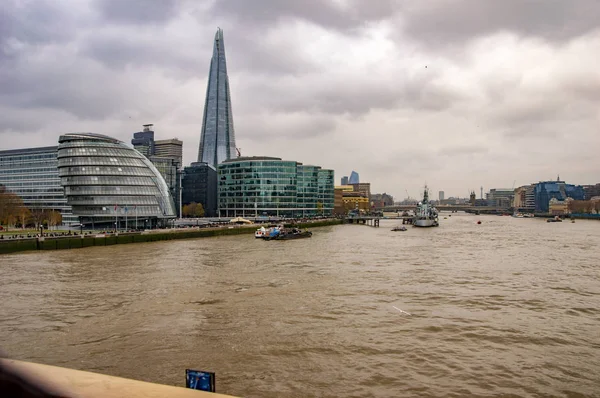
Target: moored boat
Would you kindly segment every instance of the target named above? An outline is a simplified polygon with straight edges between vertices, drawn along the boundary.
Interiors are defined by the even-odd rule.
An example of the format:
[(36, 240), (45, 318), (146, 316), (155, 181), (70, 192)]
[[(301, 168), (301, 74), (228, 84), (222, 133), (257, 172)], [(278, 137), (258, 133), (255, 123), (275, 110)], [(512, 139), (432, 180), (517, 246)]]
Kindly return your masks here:
[(266, 235), (265, 240), (290, 240), (297, 239), (308, 238), (312, 237), (312, 232), (308, 231), (302, 231), (298, 229), (294, 228), (290, 230), (280, 229), (273, 231), (267, 236)]
[(424, 196), (423, 201), (418, 203), (413, 221), (413, 225), (417, 227), (434, 227), (439, 226), (439, 222), (438, 213), (437, 209), (429, 202), (428, 195), (428, 189), (426, 185), (424, 191)]

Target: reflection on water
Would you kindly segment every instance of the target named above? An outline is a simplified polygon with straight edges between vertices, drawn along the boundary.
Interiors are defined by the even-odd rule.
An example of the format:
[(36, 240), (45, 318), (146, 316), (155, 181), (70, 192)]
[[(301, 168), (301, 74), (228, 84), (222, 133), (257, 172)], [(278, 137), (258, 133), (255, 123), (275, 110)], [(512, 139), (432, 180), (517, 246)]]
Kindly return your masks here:
[(438, 228), (391, 232), (394, 221), (384, 221), (381, 228), (352, 225), (317, 229), (310, 240), (264, 242), (247, 235), (0, 256), (0, 347), (16, 358), (162, 383), (184, 386), (185, 368), (215, 371), (218, 392), (250, 397), (365, 396), (563, 395), (597, 395), (600, 382), (600, 222), (547, 223), (543, 220), (454, 214)]

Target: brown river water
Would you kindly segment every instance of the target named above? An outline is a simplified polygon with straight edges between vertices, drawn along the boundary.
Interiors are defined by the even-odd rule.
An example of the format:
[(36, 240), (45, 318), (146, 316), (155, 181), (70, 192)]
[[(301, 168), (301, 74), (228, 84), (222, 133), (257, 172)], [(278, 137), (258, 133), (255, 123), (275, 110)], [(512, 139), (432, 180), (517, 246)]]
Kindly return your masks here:
[(441, 220), (441, 227), (391, 232), (397, 221), (385, 220), (380, 227), (345, 225), (315, 229), (312, 239), (266, 242), (249, 235), (112, 246), (49, 252), (34, 252), (0, 256), (0, 349), (13, 358), (184, 387), (186, 367), (216, 372), (216, 392), (249, 397), (335, 397), (600, 396), (600, 221), (550, 223), (537, 219), (457, 214)]

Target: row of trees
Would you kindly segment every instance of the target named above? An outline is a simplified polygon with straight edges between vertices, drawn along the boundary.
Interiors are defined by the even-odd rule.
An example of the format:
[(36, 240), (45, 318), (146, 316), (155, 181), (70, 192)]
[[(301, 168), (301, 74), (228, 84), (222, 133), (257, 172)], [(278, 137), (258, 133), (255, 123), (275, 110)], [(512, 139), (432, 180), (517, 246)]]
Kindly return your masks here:
[(24, 229), (27, 226), (35, 226), (37, 229), (40, 225), (55, 226), (62, 224), (62, 216), (60, 212), (51, 210), (35, 209), (28, 209), (24, 204), (21, 198), (17, 195), (7, 190), (4, 186), (0, 185), (0, 225), (10, 227), (19, 226)]

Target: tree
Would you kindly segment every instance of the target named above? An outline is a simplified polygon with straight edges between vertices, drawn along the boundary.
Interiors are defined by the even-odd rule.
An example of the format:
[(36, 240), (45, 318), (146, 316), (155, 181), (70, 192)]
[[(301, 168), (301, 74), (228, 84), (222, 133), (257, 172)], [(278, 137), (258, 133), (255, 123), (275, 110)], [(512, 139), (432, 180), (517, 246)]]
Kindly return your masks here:
[(41, 209), (32, 209), (31, 214), (31, 218), (34, 223), (36, 228), (39, 228), (47, 219), (47, 215), (45, 210)]
[(185, 217), (203, 217), (205, 213), (203, 206), (201, 203), (197, 203), (193, 202), (189, 204), (182, 207), (182, 215)]
[(14, 193), (9, 191), (4, 185), (0, 185), (0, 224), (10, 225), (14, 225), (17, 219), (20, 209), (24, 208), (24, 205), (20, 197)]
[(21, 228), (24, 229), (31, 218), (31, 213), (29, 209), (24, 206), (23, 206), (19, 209), (18, 213), (19, 219), (21, 222)]
[(60, 212), (52, 210), (47, 214), (48, 222), (49, 226), (56, 226), (61, 224), (62, 222), (62, 216)]
[(194, 213), (193, 213), (195, 217), (204, 217), (205, 213), (202, 203), (201, 203), (196, 204), (196, 205)]

